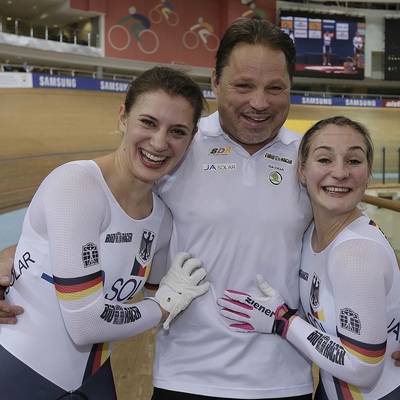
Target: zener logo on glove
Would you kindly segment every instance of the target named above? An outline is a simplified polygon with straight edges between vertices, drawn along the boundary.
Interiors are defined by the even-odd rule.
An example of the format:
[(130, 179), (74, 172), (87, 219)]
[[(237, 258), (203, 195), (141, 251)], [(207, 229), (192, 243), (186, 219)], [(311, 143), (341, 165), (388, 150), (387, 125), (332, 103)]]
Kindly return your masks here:
[(285, 302), (278, 292), (269, 285), (261, 275), (257, 275), (257, 285), (263, 296), (257, 296), (233, 290), (225, 290), (223, 295), (227, 296), (217, 300), (218, 305), (222, 307), (219, 313), (235, 323), (228, 324), (229, 329), (240, 332), (248, 332), (273, 333), (275, 318), (275, 310)]
[[(268, 316), (272, 316), (275, 315), (275, 311), (271, 310), (272, 309), (267, 308), (260, 304), (256, 302), (253, 298), (249, 297), (247, 297), (246, 300), (246, 302), (252, 306), (257, 310), (263, 313)], [(230, 292), (232, 292), (231, 290)], [(237, 291), (236, 293), (238, 293)]]

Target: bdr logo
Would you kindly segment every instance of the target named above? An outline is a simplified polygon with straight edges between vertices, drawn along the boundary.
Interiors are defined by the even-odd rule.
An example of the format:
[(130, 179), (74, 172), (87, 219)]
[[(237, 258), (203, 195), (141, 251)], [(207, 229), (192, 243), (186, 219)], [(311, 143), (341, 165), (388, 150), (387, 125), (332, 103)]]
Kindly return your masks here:
[(208, 154), (211, 155), (227, 155), (231, 153), (231, 147), (226, 147), (228, 148), (213, 148), (209, 150)]

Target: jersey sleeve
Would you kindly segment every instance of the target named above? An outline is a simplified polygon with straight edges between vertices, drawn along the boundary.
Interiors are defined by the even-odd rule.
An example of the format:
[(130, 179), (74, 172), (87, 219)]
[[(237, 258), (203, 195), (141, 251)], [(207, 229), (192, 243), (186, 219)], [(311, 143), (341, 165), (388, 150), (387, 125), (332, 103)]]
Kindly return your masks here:
[(336, 328), (336, 335), (328, 334), (298, 317), (293, 320), (288, 331), (287, 339), (322, 369), (341, 380), (358, 387), (369, 388), (378, 380), (383, 370), (387, 336), (386, 305), (386, 295), (390, 289), (392, 278), (392, 270), (391, 259), (385, 247), (375, 241), (366, 239), (352, 239), (340, 243), (331, 253), (328, 265), (328, 274), (333, 293)]
[[(45, 217), (45, 226), (41, 229), (48, 237), (54, 285), (67, 331), (74, 342), (78, 345), (84, 345), (122, 339), (138, 334), (157, 325), (161, 318), (161, 311), (155, 302), (146, 300), (133, 304), (126, 304), (107, 301), (103, 292), (102, 257), (100, 246), (100, 235), (108, 226), (110, 219), (110, 210), (108, 200), (99, 181), (83, 166), (76, 164), (66, 164), (47, 177), (41, 189), (40, 207)], [(88, 258), (84, 259), (82, 252), (83, 245), (87, 250)], [(43, 222), (36, 221), (36, 226), (40, 226)], [(33, 213), (32, 220), (36, 219)]]

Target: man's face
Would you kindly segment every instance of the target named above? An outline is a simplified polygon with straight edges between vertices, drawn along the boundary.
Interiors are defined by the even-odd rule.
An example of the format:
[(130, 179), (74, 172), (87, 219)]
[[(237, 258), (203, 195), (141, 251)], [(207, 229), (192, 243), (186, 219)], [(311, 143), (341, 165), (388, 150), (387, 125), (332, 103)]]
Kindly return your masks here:
[(217, 97), (220, 122), (223, 129), (231, 138), (242, 145), (249, 153), (253, 154), (274, 139), (288, 116), (290, 105), (290, 88), (291, 84), (284, 53), (259, 45), (252, 45), (241, 43), (234, 48), (230, 56), (229, 60), (218, 83), (214, 71), (212, 81), (213, 89)]

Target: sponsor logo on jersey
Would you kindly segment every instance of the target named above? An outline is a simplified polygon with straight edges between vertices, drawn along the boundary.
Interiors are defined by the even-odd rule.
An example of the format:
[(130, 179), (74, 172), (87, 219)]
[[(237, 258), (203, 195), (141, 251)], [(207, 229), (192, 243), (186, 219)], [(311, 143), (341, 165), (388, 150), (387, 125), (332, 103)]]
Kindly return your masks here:
[(99, 254), (97, 246), (94, 243), (90, 242), (83, 246), (82, 247), (82, 260), (85, 268), (88, 267), (95, 265), (99, 263)]
[(203, 171), (229, 171), (236, 170), (237, 167), (236, 164), (203, 164)]
[(128, 243), (132, 242), (133, 234), (131, 233), (126, 233), (116, 232), (118, 233), (113, 233), (107, 234), (105, 239), (105, 243)]
[(105, 296), (106, 299), (112, 301), (124, 302), (129, 300), (133, 298), (136, 294), (142, 287), (145, 279), (136, 276), (128, 279), (124, 279), (123, 277), (118, 278), (112, 285), (110, 289)]
[(268, 168), (280, 171), (282, 171), (282, 172), (286, 170), (282, 167), (269, 164), (268, 167)]
[(280, 172), (276, 171), (272, 171), (271, 173), (270, 171), (269, 178), (270, 182), (274, 185), (278, 185), (282, 182), (283, 178)]
[(340, 310), (340, 322), (341, 328), (345, 329), (359, 335), (360, 333), (361, 327), (361, 323), (359, 317), (359, 315), (349, 308), (345, 308)]
[(331, 340), (329, 336), (323, 333), (318, 331), (314, 331), (306, 338), (320, 354), (329, 360), (336, 364), (340, 365), (344, 365), (344, 359), (346, 354), (346, 350), (339, 344)]
[(34, 260), (29, 252), (25, 252), (22, 256), (23, 257), (19, 258), (17, 262), (14, 262), (14, 268), (12, 269), (11, 276), (11, 280), (9, 285), (5, 290), (5, 294), (8, 294), (10, 289), (16, 282), (21, 277), (25, 270), (27, 270), (37, 262)]
[(130, 323), (135, 321), (141, 318), (141, 314), (139, 309), (135, 306), (129, 307), (124, 308), (118, 305), (106, 304), (102, 314), (101, 313), (101, 318), (105, 321), (109, 323), (120, 325)]
[(264, 156), (265, 158), (270, 159), (281, 162), (289, 164), (292, 164), (293, 162), (293, 160), (289, 158), (283, 156), (277, 155), (270, 153), (266, 153)]
[(231, 147), (222, 147), (220, 148), (212, 148), (208, 150), (208, 155), (214, 156), (219, 155), (227, 155), (231, 154)]
[(400, 342), (400, 321), (393, 318), (388, 327), (388, 334), (394, 334), (395, 336), (395, 340), (399, 342)]
[(144, 229), (142, 235), (139, 253), (139, 256), (142, 262), (145, 263), (149, 261), (151, 254), (152, 245), (154, 240), (156, 236), (156, 234), (150, 230)]

